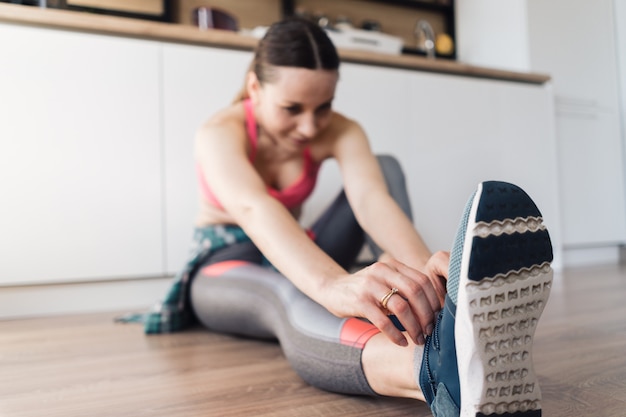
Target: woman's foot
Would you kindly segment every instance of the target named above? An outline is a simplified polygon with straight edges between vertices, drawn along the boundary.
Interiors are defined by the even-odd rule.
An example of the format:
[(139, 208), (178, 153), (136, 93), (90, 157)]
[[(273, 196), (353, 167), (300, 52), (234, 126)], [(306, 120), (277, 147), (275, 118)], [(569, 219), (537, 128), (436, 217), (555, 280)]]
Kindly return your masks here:
[(489, 181), (480, 184), (476, 192), (468, 202), (451, 254), (447, 296), (445, 306), (438, 319), (434, 333), (427, 341), (420, 373), (420, 385), (435, 417), (469, 416), (474, 417), (494, 415), (500, 416), (537, 417), (541, 415), (541, 395), (532, 363), (532, 342), (537, 323), (547, 300), (552, 280), (552, 249), (548, 233), (542, 223), (541, 214), (529, 196), (517, 186), (505, 182)]

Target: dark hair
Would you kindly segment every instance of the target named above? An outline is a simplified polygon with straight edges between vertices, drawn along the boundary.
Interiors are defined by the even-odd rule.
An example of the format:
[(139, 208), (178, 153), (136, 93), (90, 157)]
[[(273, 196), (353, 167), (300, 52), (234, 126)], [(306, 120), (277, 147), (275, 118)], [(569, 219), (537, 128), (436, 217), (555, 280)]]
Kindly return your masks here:
[[(336, 48), (324, 30), (311, 21), (296, 17), (290, 17), (271, 25), (264, 36), (257, 45), (250, 68), (256, 75), (260, 83), (271, 82), (274, 78), (274, 68), (281, 66), (311, 69), (338, 70), (340, 61)], [(247, 97), (245, 86), (235, 102)]]

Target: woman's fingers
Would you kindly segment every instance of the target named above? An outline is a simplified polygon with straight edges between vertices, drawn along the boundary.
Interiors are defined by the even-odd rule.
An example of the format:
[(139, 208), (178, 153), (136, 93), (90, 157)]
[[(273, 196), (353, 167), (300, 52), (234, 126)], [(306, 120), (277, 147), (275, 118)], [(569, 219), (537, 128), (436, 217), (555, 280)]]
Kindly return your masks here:
[(405, 336), (393, 323), (390, 319), (387, 312), (383, 311), (380, 307), (374, 306), (367, 314), (368, 320), (373, 324), (394, 343), (400, 346), (407, 346), (408, 342)]
[[(377, 299), (376, 303), (383, 316), (394, 314), (401, 323), (415, 343), (424, 344), (424, 335), (432, 332), (435, 314), (441, 308), (437, 293), (428, 277), (396, 261), (393, 261), (385, 264), (379, 263), (370, 266), (368, 273), (374, 275), (378, 284), (372, 293)], [(375, 323), (386, 334), (392, 334), (398, 331), (387, 316)]]
[(405, 278), (406, 291), (404, 296), (410, 301), (426, 299), (430, 305), (433, 311), (439, 311), (441, 308), (441, 304), (438, 292), (432, 280), (426, 275), (399, 262), (394, 260), (393, 265)]
[[(429, 260), (429, 264), (425, 270), (426, 274), (416, 270), (398, 261), (378, 262), (360, 271), (343, 284), (349, 285), (343, 289), (353, 288), (347, 292), (354, 295), (356, 303), (345, 303), (338, 309), (347, 314), (346, 307), (350, 305), (357, 309), (351, 313), (368, 319), (386, 335), (390, 340), (401, 346), (406, 346), (408, 335), (416, 344), (424, 344), (424, 335), (431, 335), (436, 315), (442, 307), (443, 298), (445, 294), (445, 285), (438, 276), (443, 273), (447, 274), (447, 267), (445, 263), (448, 257), (447, 253), (438, 253)], [(397, 328), (389, 317), (393, 314), (405, 329), (406, 335)]]
[(446, 287), (448, 276), (448, 271), (450, 256), (449, 252), (440, 251), (433, 254), (428, 261), (424, 269), (424, 273), (430, 278), (439, 296), (442, 308), (443, 307), (445, 296), (447, 292)]
[(385, 314), (388, 320), (395, 329), (396, 327), (391, 320), (388, 315), (394, 314), (414, 342), (420, 345), (424, 343), (424, 335), (427, 331), (427, 329), (431, 322), (423, 323), (420, 316), (423, 313), (415, 313), (410, 303), (397, 293), (393, 298), (389, 300)]

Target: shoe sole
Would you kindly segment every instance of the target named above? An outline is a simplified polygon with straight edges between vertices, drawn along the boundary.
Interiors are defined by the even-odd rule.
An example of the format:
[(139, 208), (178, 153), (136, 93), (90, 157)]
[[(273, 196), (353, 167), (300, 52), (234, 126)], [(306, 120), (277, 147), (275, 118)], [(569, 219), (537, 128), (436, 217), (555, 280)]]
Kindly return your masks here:
[(466, 230), (461, 268), (455, 326), (455, 334), (461, 394), (461, 416), (476, 417), (489, 416), (541, 417), (541, 393), (533, 367), (532, 346), (535, 329), (548, 298), (552, 281), (552, 247), (539, 210), (527, 194), (515, 185), (499, 182), (487, 182), (480, 185), (472, 204)]

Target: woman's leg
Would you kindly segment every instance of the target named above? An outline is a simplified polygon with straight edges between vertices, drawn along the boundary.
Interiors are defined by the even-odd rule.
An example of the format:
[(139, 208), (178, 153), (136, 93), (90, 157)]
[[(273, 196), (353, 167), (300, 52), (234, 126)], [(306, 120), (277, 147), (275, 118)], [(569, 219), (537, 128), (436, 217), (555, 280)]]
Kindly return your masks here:
[(241, 260), (227, 260), (202, 267), (192, 282), (190, 295), (192, 307), (199, 320), (209, 329), (220, 332), (267, 339), (277, 339), (293, 369), (307, 382), (322, 389), (342, 393), (366, 395), (375, 395), (366, 378), (361, 365), (362, 348), (368, 340), (380, 332), (374, 326), (356, 318), (344, 319), (337, 318), (302, 293), (286, 278), (272, 269)]
[(393, 344), (383, 333), (378, 333), (369, 340), (363, 349), (362, 364), (366, 378), (374, 391), (380, 395), (418, 399), (424, 401), (424, 396), (418, 384), (424, 347), (414, 344), (409, 338), (409, 346), (403, 347)]
[[(541, 215), (531, 199), (517, 187), (502, 183), (482, 183), (480, 197), (472, 197), (459, 228), (459, 235), (451, 256), (451, 274), (445, 308), (439, 316), (433, 335), (427, 339), (427, 347), (411, 346), (404, 348), (394, 345), (372, 325), (355, 318), (339, 319), (298, 291), (287, 279), (276, 272), (244, 261), (224, 261), (202, 269), (192, 284), (191, 293), (193, 307), (201, 321), (215, 330), (252, 336), (278, 338), (292, 366), (308, 382), (321, 388), (344, 393), (385, 395), (426, 399), (435, 414), (441, 417), (458, 416), (461, 408), (465, 415), (516, 415), (527, 417), (539, 417), (541, 396), (533, 369), (531, 352), (533, 333), (549, 294), (552, 274), (549, 264), (552, 258), (550, 239), (541, 222)], [(488, 241), (498, 242), (495, 252), (483, 250)], [(483, 230), (483, 217), (493, 229)], [(468, 269), (467, 262), (477, 264)]]
[(273, 269), (261, 266), (262, 254), (250, 241), (233, 245), (214, 253), (199, 268), (191, 283), (190, 296), (191, 306), (197, 318), (209, 329), (220, 332), (265, 339), (278, 339), (287, 358), (294, 370), (306, 381), (312, 385), (326, 390), (348, 394), (371, 395), (381, 394), (422, 399), (413, 370), (421, 360), (421, 347), (401, 348), (390, 342), (374, 325), (357, 318), (342, 319), (333, 315), (299, 291), (288, 279)]

